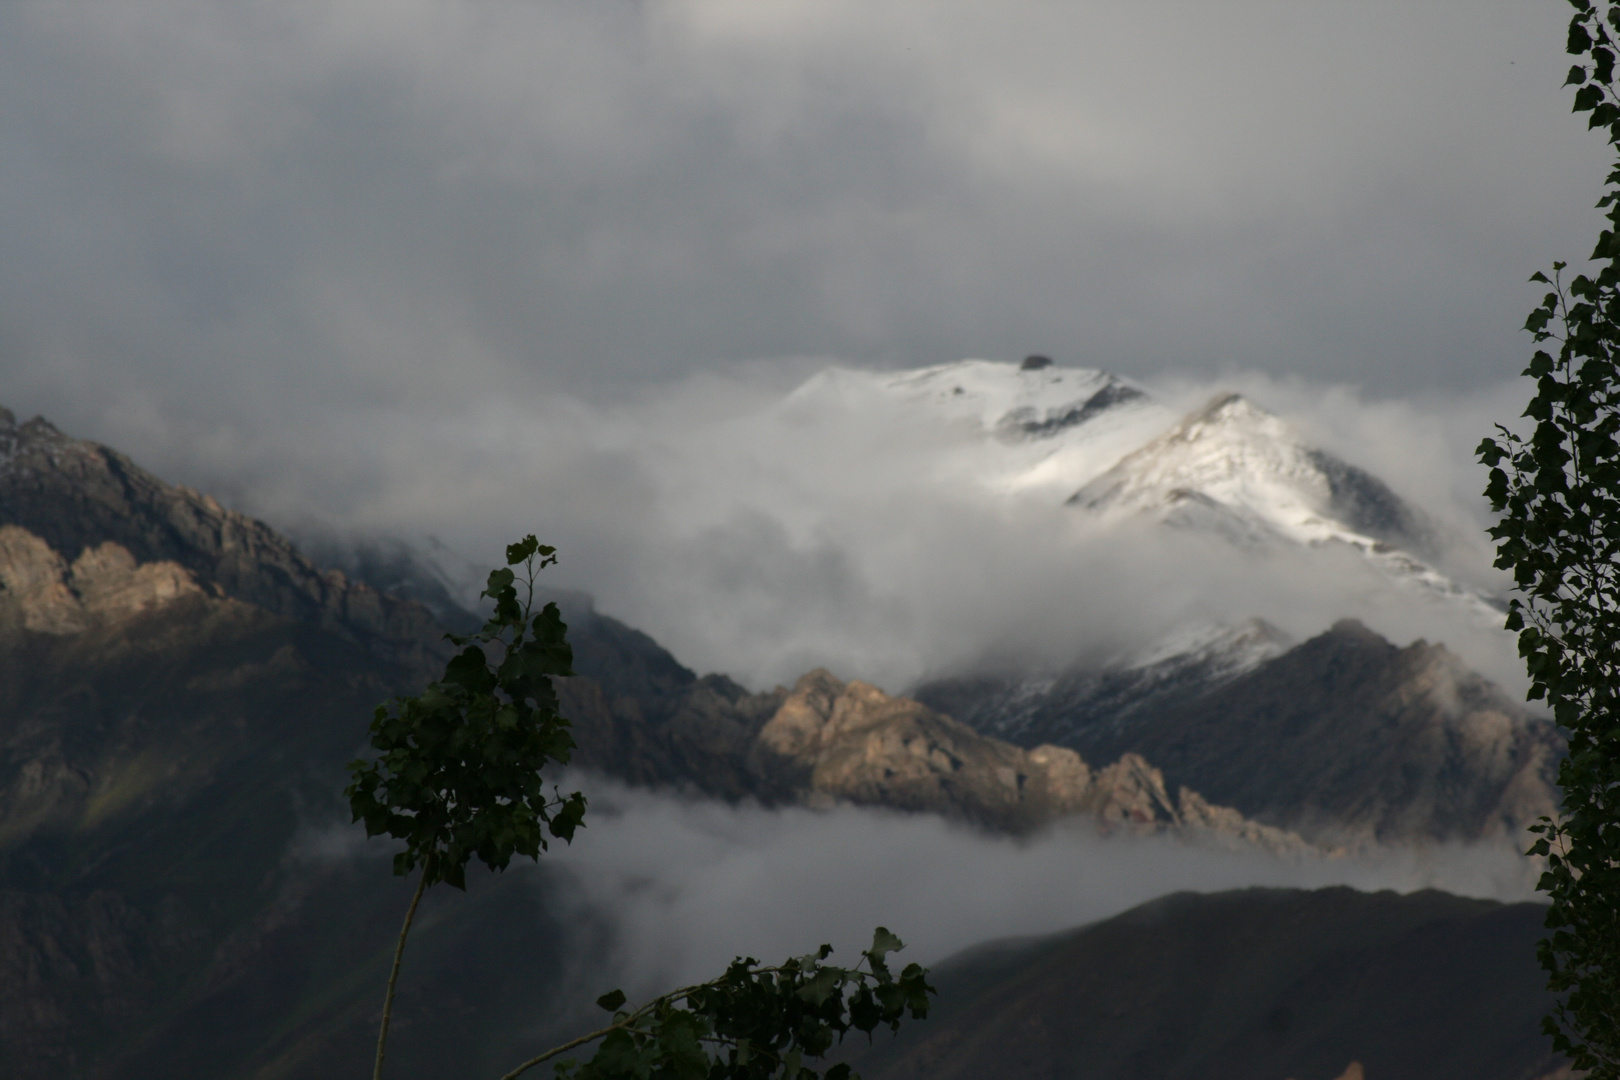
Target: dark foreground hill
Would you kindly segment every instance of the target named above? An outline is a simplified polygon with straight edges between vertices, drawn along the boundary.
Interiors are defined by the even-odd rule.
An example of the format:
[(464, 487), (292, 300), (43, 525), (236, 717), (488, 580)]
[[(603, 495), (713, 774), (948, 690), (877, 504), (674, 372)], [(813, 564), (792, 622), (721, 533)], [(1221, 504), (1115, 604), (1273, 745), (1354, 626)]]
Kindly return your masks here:
[(1335, 1080), (1359, 1062), (1367, 1080), (1535, 1080), (1560, 1069), (1539, 1024), (1549, 1004), (1533, 954), (1545, 909), (1532, 903), (1507, 906), (1434, 892), (1368, 894), (1335, 887), (1313, 892), (1255, 889), (1211, 895), (1174, 894), (1092, 926), (1050, 937), (981, 946), (936, 968), (939, 1003), (931, 1019), (854, 1055), (855, 1067), (870, 1080), (1063, 1080)]

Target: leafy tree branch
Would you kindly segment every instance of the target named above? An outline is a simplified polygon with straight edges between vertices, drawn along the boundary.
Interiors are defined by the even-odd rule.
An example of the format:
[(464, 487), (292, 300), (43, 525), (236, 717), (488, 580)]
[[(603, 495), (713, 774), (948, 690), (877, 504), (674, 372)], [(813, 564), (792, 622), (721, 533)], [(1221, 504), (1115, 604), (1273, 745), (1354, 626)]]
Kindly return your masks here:
[[(1486, 494), (1501, 520), (1489, 531), (1497, 542), (1496, 566), (1512, 571), (1519, 596), (1511, 600), (1506, 627), (1518, 633), (1518, 646), (1531, 680), (1530, 699), (1545, 699), (1569, 737), (1569, 754), (1560, 766), (1561, 816), (1540, 819), (1530, 853), (1548, 860), (1538, 886), (1552, 901), (1538, 954), (1558, 1003), (1544, 1024), (1556, 1047), (1596, 1080), (1620, 1080), (1620, 366), (1620, 170), (1610, 171), (1601, 201), (1611, 227), (1602, 230), (1590, 257), (1595, 271), (1565, 279), (1563, 262), (1530, 278), (1550, 288), (1524, 323), (1538, 347), (1523, 374), (1535, 381), (1535, 392), (1524, 414), (1535, 426), (1526, 438), (1501, 427), (1477, 449), (1490, 471)], [(1589, 128), (1607, 128), (1610, 145), (1620, 145), (1620, 102), (1613, 83), (1620, 7), (1575, 0), (1566, 49), (1585, 62), (1571, 66), (1565, 84), (1576, 86), (1574, 111), (1590, 113)]]
[(882, 1025), (896, 1031), (907, 1012), (915, 1019), (927, 1017), (929, 986), (925, 969), (910, 963), (896, 977), (885, 956), (904, 947), (899, 939), (881, 926), (854, 969), (825, 964), (832, 947), (767, 968), (751, 958), (737, 958), (719, 978), (665, 994), (632, 1011), (622, 1010), (626, 997), (618, 990), (599, 998), (596, 1004), (614, 1013), (613, 1023), (528, 1060), (500, 1079), (514, 1080), (528, 1070), (579, 1047), (600, 1041), (596, 1054), (584, 1063), (565, 1058), (555, 1065), (555, 1076), (568, 1080), (762, 1080), (779, 1077), (807, 1080), (848, 1080), (854, 1075), (847, 1064), (835, 1064), (822, 1075), (804, 1063), (821, 1057), (852, 1029), (869, 1035)]
[[(550, 678), (572, 675), (572, 651), (556, 604), (532, 612), (535, 572), (556, 562), (555, 550), (530, 536), (506, 549), (507, 566), (491, 571), (483, 595), (493, 601), (494, 612), (479, 631), (467, 636), (446, 635), (460, 650), (447, 664), (444, 676), (415, 697), (400, 697), (377, 708), (370, 730), (375, 759), (351, 762), (347, 794), (355, 820), (364, 822), (368, 836), (386, 834), (405, 843), (392, 862), (395, 874), (404, 876), (420, 867), (421, 875), (397, 945), (386, 992), (373, 1077), (380, 1079), (401, 957), (414, 915), (425, 888), (440, 880), (464, 890), (466, 866), (475, 856), (493, 870), (504, 870), (516, 854), (536, 859), (551, 837), (569, 841), (583, 824), (586, 801), (582, 793), (547, 792), (542, 771), (548, 764), (566, 764), (575, 745)], [(518, 597), (519, 578), (512, 567), (522, 567), (523, 600)]]

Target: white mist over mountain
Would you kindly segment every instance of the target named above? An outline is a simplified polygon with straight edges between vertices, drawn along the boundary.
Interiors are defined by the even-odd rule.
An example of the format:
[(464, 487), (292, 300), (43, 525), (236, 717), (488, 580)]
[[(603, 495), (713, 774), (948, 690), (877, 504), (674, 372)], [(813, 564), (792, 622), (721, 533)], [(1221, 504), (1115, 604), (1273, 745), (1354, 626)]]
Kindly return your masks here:
[(1100, 837), (1083, 827), (1059, 828), (1023, 842), (985, 833), (935, 817), (848, 807), (822, 811), (741, 807), (634, 789), (584, 776), (593, 803), (587, 829), (573, 846), (555, 848), (545, 863), (567, 873), (566, 887), (547, 879), (546, 902), (566, 910), (610, 915), (616, 941), (601, 990), (620, 978), (638, 996), (711, 975), (740, 953), (773, 962), (829, 942), (847, 959), (867, 943), (877, 924), (896, 930), (909, 944), (903, 959), (930, 964), (987, 939), (1055, 932), (1101, 919), (1168, 892), (1264, 886), (1313, 888), (1344, 883), (1363, 890), (1432, 888), (1511, 902), (1532, 898), (1535, 866), (1509, 846), (1463, 845), (1371, 849), (1355, 857), (1278, 857), (1258, 850), (1239, 853), (1192, 846), (1165, 838)]
[[(295, 530), (438, 538), (443, 565), (467, 586), (511, 538), (533, 530), (562, 550), (554, 581), (594, 593), (602, 610), (650, 633), (692, 668), (725, 671), (756, 688), (789, 681), (816, 665), (898, 691), (929, 675), (999, 659), (1040, 666), (1122, 656), (1189, 625), (1264, 619), (1298, 640), (1354, 616), (1402, 645), (1417, 637), (1442, 641), (1511, 690), (1523, 683), (1511, 641), (1477, 599), (1506, 585), (1490, 564), (1472, 448), (1494, 418), (1514, 415), (1511, 386), (1484, 396), (1436, 403), (1365, 402), (1354, 391), (1241, 376), (1216, 382), (1141, 385), (1086, 369), (968, 361), (929, 369), (882, 373), (827, 365), (808, 377), (756, 370), (694, 377), (632, 402), (604, 406), (558, 397), (490, 401), (475, 411), (408, 417), (382, 413), (355, 416), (340, 435), (348, 451), (299, 459), (302, 445), (329, 446), (332, 435), (288, 442), (268, 456), (293, 461), (269, 482), (240, 489), (239, 503)], [(1230, 389), (1241, 391), (1253, 424), (1241, 443), (1275, 450), (1272, 473), (1243, 480), (1220, 453), (1209, 459), (1229, 475), (1204, 488), (1265, 542), (1237, 542), (1222, 528), (1176, 527), (1149, 504), (1088, 509), (1066, 501), (1174, 428), (1189, 411)], [(1402, 509), (1384, 524), (1333, 519), (1336, 496), (1314, 462), (1331, 458)], [(1190, 490), (1174, 473), (1152, 495)], [(1420, 573), (1391, 568), (1411, 557)]]

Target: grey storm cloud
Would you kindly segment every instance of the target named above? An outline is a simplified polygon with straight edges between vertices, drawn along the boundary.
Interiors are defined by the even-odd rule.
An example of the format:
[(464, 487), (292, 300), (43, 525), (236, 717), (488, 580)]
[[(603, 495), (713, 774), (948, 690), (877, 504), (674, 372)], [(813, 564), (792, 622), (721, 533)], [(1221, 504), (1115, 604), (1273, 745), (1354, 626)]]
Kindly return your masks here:
[(253, 437), (290, 409), (338, 417), (349, 407), (456, 401), (531, 385), (597, 395), (746, 359), (818, 356), (888, 366), (1037, 351), (1130, 374), (1237, 367), (1364, 384), (1385, 393), (1488, 382), (1517, 369), (1526, 275), (1554, 258), (1585, 255), (1605, 149), (1566, 112), (1559, 14), (1524, 4), (862, 4), (836, 2), (498, 5), (352, 2), (281, 4), (8, 5), (0, 15), (0, 350), (10, 401), (108, 434), (131, 411), (194, 429), (229, 424)]
[[(879, 468), (829, 460), (793, 474), (793, 440), (748, 420), (805, 374), (829, 362), (880, 368), (1037, 351), (1198, 393), (1235, 384), (1469, 529), (1481, 516), (1466, 453), (1492, 419), (1511, 415), (1530, 271), (1588, 249), (1607, 149), (1568, 113), (1560, 14), (1521, 4), (879, 4), (829, 1), (487, 4), (346, 2), (6, 5), (0, 15), (0, 402), (121, 448), (168, 478), (199, 486), (285, 527), (439, 537), (480, 564), (513, 534), (538, 528), (563, 547), (567, 577), (694, 663), (766, 682), (820, 661), (897, 688), (935, 664), (1013, 637), (1077, 647), (1078, 623), (1146, 632), (1188, 614), (1296, 613), (1301, 633), (1361, 609), (1354, 584), (1303, 605), (1285, 567), (1257, 577), (1159, 578), (1147, 551), (1077, 557), (1031, 522), (936, 492), (915, 498), (904, 465), (930, 449), (927, 432), (893, 432)], [(1391, 636), (1433, 631), (1394, 619)], [(781, 481), (811, 485), (796, 504)]]

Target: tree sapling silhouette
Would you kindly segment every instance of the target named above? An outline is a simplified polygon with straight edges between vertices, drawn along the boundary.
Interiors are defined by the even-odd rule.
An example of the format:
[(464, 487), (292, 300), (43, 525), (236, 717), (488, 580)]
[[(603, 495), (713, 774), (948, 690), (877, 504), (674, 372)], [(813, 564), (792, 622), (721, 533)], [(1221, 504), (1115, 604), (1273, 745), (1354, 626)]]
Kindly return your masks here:
[[(476, 857), (492, 870), (504, 870), (516, 854), (537, 860), (551, 837), (569, 842), (584, 823), (585, 795), (547, 789), (542, 774), (547, 765), (566, 765), (575, 744), (550, 679), (574, 675), (566, 627), (554, 602), (533, 612), (535, 574), (556, 562), (555, 549), (529, 536), (506, 549), (507, 566), (492, 571), (482, 595), (493, 601), (494, 612), (478, 633), (447, 636), (459, 649), (440, 678), (415, 697), (400, 697), (377, 708), (370, 728), (375, 759), (351, 762), (350, 805), (370, 836), (386, 834), (406, 843), (392, 863), (396, 875), (421, 872), (396, 945), (381, 1016), (373, 1080), (380, 1080), (403, 950), (424, 891), (438, 880), (464, 890), (466, 864)], [(631, 1011), (619, 990), (602, 996), (597, 1004), (614, 1015), (609, 1025), (525, 1061), (502, 1078), (508, 1080), (551, 1060), (557, 1076), (578, 1080), (764, 1080), (778, 1076), (818, 1080), (805, 1061), (820, 1058), (852, 1029), (870, 1034), (881, 1024), (896, 1030), (906, 1013), (919, 1020), (929, 1011), (927, 971), (913, 963), (895, 975), (885, 959), (904, 945), (880, 927), (852, 969), (826, 964), (831, 947), (766, 968), (753, 958), (739, 958), (714, 980), (673, 991)], [(590, 1060), (561, 1059), (562, 1053), (598, 1043)], [(829, 1067), (826, 1080), (851, 1078), (848, 1064)]]

